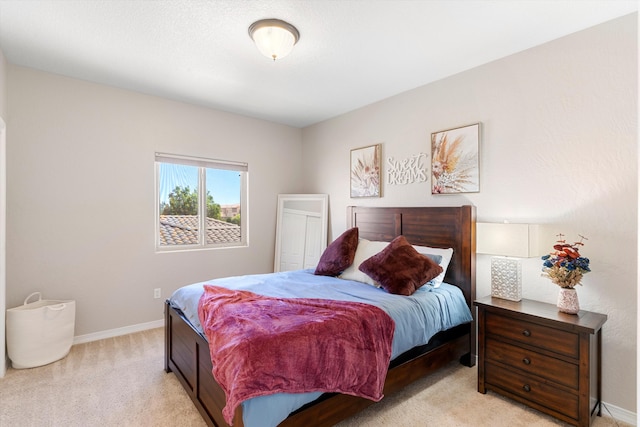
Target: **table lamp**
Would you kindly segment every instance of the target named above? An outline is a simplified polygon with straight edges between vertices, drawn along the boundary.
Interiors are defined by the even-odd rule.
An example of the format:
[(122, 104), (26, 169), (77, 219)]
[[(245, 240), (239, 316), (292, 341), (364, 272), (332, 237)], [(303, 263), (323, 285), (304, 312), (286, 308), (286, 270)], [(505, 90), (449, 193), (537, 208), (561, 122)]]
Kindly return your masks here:
[(539, 256), (539, 226), (530, 224), (492, 223), (476, 223), (477, 244), (476, 253), (494, 255), (491, 259), (491, 296), (519, 302), (522, 298), (522, 287), (521, 258), (527, 258)]

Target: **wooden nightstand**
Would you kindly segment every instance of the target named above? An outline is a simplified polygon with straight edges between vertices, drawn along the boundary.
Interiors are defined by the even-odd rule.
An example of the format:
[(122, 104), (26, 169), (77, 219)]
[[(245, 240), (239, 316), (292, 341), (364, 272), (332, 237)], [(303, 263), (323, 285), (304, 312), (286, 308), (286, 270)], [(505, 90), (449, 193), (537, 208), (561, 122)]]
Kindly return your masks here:
[(561, 314), (554, 305), (524, 299), (518, 302), (489, 297), (474, 301), (478, 311), (478, 391), (482, 393), (491, 390), (576, 426), (589, 426), (593, 416), (601, 414), (601, 361), (602, 327), (607, 319), (606, 315), (581, 310), (577, 315)]

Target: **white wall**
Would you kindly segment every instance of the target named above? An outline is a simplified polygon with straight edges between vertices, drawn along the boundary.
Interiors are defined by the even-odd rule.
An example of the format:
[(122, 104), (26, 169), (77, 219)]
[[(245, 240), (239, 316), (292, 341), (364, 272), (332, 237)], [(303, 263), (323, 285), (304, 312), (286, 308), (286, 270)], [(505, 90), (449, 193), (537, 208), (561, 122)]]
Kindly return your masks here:
[[(307, 191), (330, 194), (332, 234), (336, 238), (346, 227), (346, 205), (402, 206), (475, 205), (479, 221), (500, 221), (544, 223), (572, 238), (581, 232), (589, 238), (583, 253), (592, 260), (593, 272), (587, 275), (578, 291), (582, 308), (608, 314), (608, 320), (604, 327), (603, 400), (627, 411), (636, 412), (637, 226), (638, 187), (637, 166), (637, 15), (627, 16), (416, 89), (305, 129), (303, 133), (303, 153)], [(476, 122), (482, 122), (480, 192), (472, 194), (431, 196), (429, 183), (403, 185), (384, 185), (382, 199), (349, 199), (349, 157), (351, 149), (382, 142), (383, 159), (390, 157), (401, 159), (421, 152), (430, 153), (430, 133)], [(559, 288), (540, 276), (540, 259), (525, 262), (523, 297), (555, 303)], [(477, 297), (490, 294), (488, 257), (478, 256)]]
[(6, 181), (6, 124), (4, 120), (6, 116), (6, 72), (7, 64), (2, 50), (0, 50), (0, 378), (4, 376), (6, 371), (5, 326), (6, 282)]
[[(8, 66), (8, 126), (10, 130), (7, 153), (8, 189), (7, 236), (7, 306), (19, 305), (32, 291), (41, 291), (44, 298), (77, 300), (76, 336), (159, 320), (163, 318), (163, 300), (180, 286), (217, 277), (273, 271), (277, 193), (300, 193), (301, 130), (293, 128), (15, 66)], [(154, 155), (156, 151), (249, 162), (249, 247), (160, 254), (154, 252)], [(152, 289), (162, 288), (163, 299), (154, 299)]]
[(7, 62), (1, 49), (0, 52), (0, 117), (6, 117), (6, 103), (7, 93), (6, 86), (7, 88), (6, 82), (6, 78)]

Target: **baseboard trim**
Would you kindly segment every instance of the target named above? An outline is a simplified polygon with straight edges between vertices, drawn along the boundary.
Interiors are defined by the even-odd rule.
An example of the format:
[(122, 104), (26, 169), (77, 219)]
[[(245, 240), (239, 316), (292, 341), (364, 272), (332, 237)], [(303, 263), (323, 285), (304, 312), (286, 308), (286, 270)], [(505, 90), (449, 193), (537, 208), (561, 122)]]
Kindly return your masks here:
[(114, 329), (84, 335), (74, 336), (73, 345), (95, 341), (103, 339), (111, 338), (132, 333), (158, 328), (164, 326), (164, 320), (160, 318), (160, 320), (138, 324)]
[(616, 406), (609, 403), (603, 402), (602, 405), (602, 416), (610, 418), (627, 423), (633, 426), (637, 426), (637, 414), (622, 408)]

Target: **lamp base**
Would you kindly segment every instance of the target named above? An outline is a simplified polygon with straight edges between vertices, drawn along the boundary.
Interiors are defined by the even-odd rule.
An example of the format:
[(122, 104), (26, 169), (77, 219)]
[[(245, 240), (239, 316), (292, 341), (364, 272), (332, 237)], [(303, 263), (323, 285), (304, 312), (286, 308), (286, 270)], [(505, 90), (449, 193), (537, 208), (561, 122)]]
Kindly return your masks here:
[(522, 297), (521, 266), (521, 262), (519, 258), (499, 257), (491, 257), (491, 296), (514, 301), (520, 301)]

